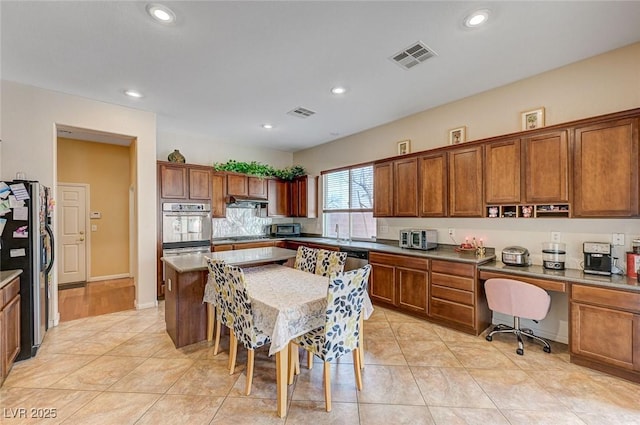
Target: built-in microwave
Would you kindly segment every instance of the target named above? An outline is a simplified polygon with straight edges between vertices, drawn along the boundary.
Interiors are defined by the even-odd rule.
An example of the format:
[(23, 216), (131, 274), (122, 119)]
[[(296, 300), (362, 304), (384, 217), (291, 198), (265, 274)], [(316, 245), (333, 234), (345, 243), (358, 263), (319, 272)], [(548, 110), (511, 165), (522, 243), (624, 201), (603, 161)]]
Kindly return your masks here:
[(283, 224), (271, 224), (271, 232), (272, 236), (282, 237), (293, 236), (300, 236), (301, 232), (301, 228), (299, 223), (287, 223)]
[(399, 246), (405, 248), (428, 250), (437, 248), (437, 231), (432, 229), (404, 229), (400, 231)]

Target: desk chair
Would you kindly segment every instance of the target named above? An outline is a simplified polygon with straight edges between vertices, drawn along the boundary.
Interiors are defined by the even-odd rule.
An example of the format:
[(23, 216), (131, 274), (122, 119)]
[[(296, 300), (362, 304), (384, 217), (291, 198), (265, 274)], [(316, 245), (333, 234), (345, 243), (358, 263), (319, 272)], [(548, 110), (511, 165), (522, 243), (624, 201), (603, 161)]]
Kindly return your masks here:
[(516, 352), (519, 356), (524, 354), (523, 334), (529, 338), (540, 341), (544, 345), (543, 349), (546, 353), (551, 353), (551, 347), (546, 340), (537, 336), (529, 329), (520, 328), (520, 318), (530, 319), (536, 322), (545, 318), (549, 310), (551, 299), (548, 293), (543, 289), (534, 285), (511, 279), (494, 278), (486, 280), (484, 287), (489, 308), (495, 312), (514, 316), (514, 326), (512, 327), (501, 324), (496, 326), (486, 337), (486, 341), (492, 341), (493, 336), (497, 333), (514, 333), (519, 343)]

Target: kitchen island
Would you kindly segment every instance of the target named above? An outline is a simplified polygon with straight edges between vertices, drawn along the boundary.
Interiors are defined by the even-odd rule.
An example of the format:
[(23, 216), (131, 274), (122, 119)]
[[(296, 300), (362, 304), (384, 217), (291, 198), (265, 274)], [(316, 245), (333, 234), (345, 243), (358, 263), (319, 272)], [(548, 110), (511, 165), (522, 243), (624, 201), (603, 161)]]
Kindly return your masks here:
[(231, 251), (215, 252), (208, 254), (199, 254), (165, 257), (161, 259), (165, 266), (166, 279), (165, 306), (165, 319), (167, 331), (177, 348), (192, 344), (206, 339), (206, 306), (203, 302), (204, 290), (208, 275), (208, 269), (205, 257), (223, 260), (229, 264), (245, 267), (249, 267), (273, 263), (283, 263), (296, 256), (296, 251), (277, 247), (265, 247)]

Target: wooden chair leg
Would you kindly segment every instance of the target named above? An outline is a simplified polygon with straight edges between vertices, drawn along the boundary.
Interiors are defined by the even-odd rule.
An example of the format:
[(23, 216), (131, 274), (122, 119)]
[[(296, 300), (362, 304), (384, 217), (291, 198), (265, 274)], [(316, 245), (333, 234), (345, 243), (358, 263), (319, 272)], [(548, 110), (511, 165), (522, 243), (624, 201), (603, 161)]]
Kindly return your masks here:
[(237, 339), (233, 331), (231, 329), (230, 331), (230, 337), (229, 360), (229, 365), (230, 375), (233, 375), (235, 371), (235, 366), (237, 354)]
[(290, 341), (288, 347), (289, 351), (288, 372), (288, 385), (292, 385), (295, 372), (295, 364), (296, 360), (295, 359), (298, 355), (297, 345)]
[(354, 372), (356, 380), (356, 385), (358, 390), (362, 390), (362, 381), (360, 361), (359, 349), (355, 349), (353, 352)]
[(324, 378), (323, 378), (325, 398), (325, 402), (326, 412), (330, 412), (332, 407), (331, 404), (331, 390), (330, 367), (330, 362), (324, 362)]
[(254, 365), (255, 351), (252, 349), (248, 349), (247, 359), (246, 382), (245, 394), (248, 396), (251, 392), (252, 381), (253, 377)]
[(209, 303), (207, 303), (207, 341), (211, 342), (213, 339), (214, 326), (215, 318), (215, 308), (213, 304)]
[(363, 313), (361, 312), (359, 320), (360, 321), (359, 328), (360, 332), (359, 333), (359, 350), (358, 348), (360, 363), (360, 369), (364, 369), (365, 365), (364, 356), (364, 324)]
[(314, 356), (312, 352), (311, 351), (307, 351), (307, 367), (310, 371), (312, 369), (313, 365), (313, 358)]
[(214, 350), (213, 354), (214, 356), (218, 354), (219, 347), (221, 334), (222, 330), (221, 323), (220, 319), (216, 321), (215, 341), (214, 346)]

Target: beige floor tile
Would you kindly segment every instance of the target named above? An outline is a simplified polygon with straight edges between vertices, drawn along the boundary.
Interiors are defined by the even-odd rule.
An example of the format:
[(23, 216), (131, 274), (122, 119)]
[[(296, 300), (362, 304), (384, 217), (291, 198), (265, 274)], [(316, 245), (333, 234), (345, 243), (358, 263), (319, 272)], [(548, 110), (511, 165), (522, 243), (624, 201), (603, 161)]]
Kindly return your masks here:
[(139, 357), (131, 357), (101, 356), (76, 371), (71, 373), (63, 378), (52, 384), (50, 388), (57, 388), (81, 390), (85, 390), (104, 391), (142, 363), (146, 359)]
[(319, 425), (332, 425), (355, 424), (359, 424), (358, 404), (332, 401), (332, 412), (326, 412), (325, 402), (299, 401), (292, 401), (289, 410), (286, 422), (287, 425), (306, 425), (310, 424)]
[(153, 324), (158, 323), (162, 323), (166, 327), (166, 323), (164, 318), (149, 317), (149, 319), (143, 315), (136, 315), (132, 316), (123, 316), (125, 320), (120, 320), (112, 326), (106, 329), (105, 331), (110, 332), (120, 332), (125, 329), (128, 332), (141, 332), (143, 331)]
[(170, 338), (166, 333), (162, 334), (158, 333), (138, 333), (129, 339), (118, 345), (106, 353), (107, 355), (122, 356), (149, 357), (165, 347), (166, 348), (168, 344), (173, 344)]
[(535, 382), (531, 378), (526, 372), (519, 370), (495, 369), (468, 369), (471, 375), (499, 409), (509, 409), (548, 410), (561, 409), (565, 406), (544, 387)]
[(434, 340), (441, 341), (440, 337), (435, 330), (436, 325), (434, 325), (428, 322), (392, 322), (390, 325), (397, 340), (427, 340), (432, 341)]
[(428, 407), (434, 419), (435, 425), (510, 425), (507, 420), (498, 409), (459, 408), (441, 407)]
[(177, 425), (182, 424), (197, 425), (204, 425), (209, 424), (218, 410), (224, 400), (223, 397), (200, 396), (188, 395), (165, 395), (159, 400), (144, 414), (140, 420), (136, 422), (136, 425)]
[(399, 312), (391, 310), (385, 310), (385, 314), (387, 321), (391, 323), (394, 322), (401, 322), (420, 323), (424, 323), (424, 320), (416, 317), (412, 316)]
[[(408, 365), (398, 342), (394, 339), (379, 339), (365, 338), (364, 345), (364, 361), (365, 365), (399, 365), (403, 366)], [(345, 362), (352, 362), (352, 355), (347, 354), (341, 358)]]
[(461, 368), (425, 367), (412, 367), (411, 370), (422, 393), (423, 398), (428, 406), (462, 407), (485, 408), (494, 408), (496, 407), (482, 389), (465, 369)]
[(640, 413), (636, 410), (624, 411), (626, 410), (618, 410), (620, 411), (605, 413), (575, 413), (586, 425), (636, 425), (640, 424)]
[(150, 356), (154, 358), (175, 359), (191, 359), (193, 360), (203, 358), (208, 351), (213, 347), (212, 343), (205, 341), (200, 342), (179, 348), (176, 348), (174, 343), (169, 337), (163, 341), (160, 349)]
[(161, 359), (149, 358), (109, 388), (108, 391), (121, 392), (164, 393), (193, 365), (193, 361), (189, 359)]
[(581, 419), (568, 409), (559, 409), (557, 410), (549, 410), (545, 411), (533, 410), (502, 410), (503, 414), (512, 425), (543, 425), (552, 424), (575, 425), (586, 425)]
[(102, 392), (72, 415), (63, 423), (66, 425), (84, 425), (88, 424), (97, 425), (120, 425), (133, 424), (144, 415), (147, 410), (161, 397), (157, 394), (129, 393), (116, 393)]
[(364, 339), (387, 339), (391, 340), (395, 338), (395, 336), (389, 323), (385, 321), (364, 321)]
[(435, 341), (415, 340), (399, 340), (399, 344), (407, 363), (411, 366), (428, 366), (451, 367), (462, 367), (462, 365), (450, 350), (446, 344), (439, 340)]
[(238, 374), (230, 375), (227, 363), (207, 360), (195, 360), (192, 365), (183, 375), (179, 377), (167, 392), (170, 394), (177, 394), (188, 395), (186, 394), (213, 396), (227, 396), (238, 379)]
[[(297, 377), (291, 399), (299, 401), (324, 401), (323, 378), (323, 363), (316, 363), (312, 370), (307, 370), (306, 363), (301, 366), (301, 373)], [(332, 400), (338, 402), (357, 402), (357, 390), (355, 382), (354, 370), (352, 364), (331, 364), (330, 368), (331, 374), (331, 388)]]
[(365, 325), (366, 327), (366, 323), (380, 321), (387, 322), (386, 312), (390, 310), (377, 306), (374, 306), (374, 310), (370, 317), (366, 320), (365, 321)]
[(433, 324), (433, 330), (443, 341), (448, 342), (465, 342), (476, 343), (480, 342), (488, 343), (483, 336), (476, 336), (442, 326)]
[(401, 366), (391, 366), (367, 365), (363, 372), (363, 389), (358, 394), (358, 401), (362, 403), (382, 403), (391, 404), (424, 405), (424, 400), (409, 367)]
[(126, 332), (98, 332), (83, 339), (57, 343), (49, 351), (60, 353), (71, 354), (94, 355), (101, 355), (106, 353), (138, 334), (134, 333)]
[(19, 387), (46, 388), (73, 372), (78, 370), (88, 363), (96, 359), (97, 356), (62, 354), (53, 354), (46, 356), (40, 356), (15, 363), (9, 375), (3, 385), (5, 387)]
[(465, 368), (476, 369), (519, 369), (510, 359), (497, 349), (491, 346), (486, 340), (486, 344), (479, 344), (475, 342), (448, 341), (447, 346)]
[(0, 391), (0, 404), (2, 408), (2, 415), (0, 419), (0, 424), (17, 425), (42, 423), (43, 424), (57, 424), (62, 422), (94, 398), (99, 395), (99, 392), (33, 388), (15, 388), (3, 387)]
[(277, 415), (276, 406), (273, 400), (268, 400), (252, 398), (245, 398), (227, 397), (211, 422), (211, 425), (274, 425), (278, 424), (283, 425), (285, 422), (285, 418), (279, 418)]
[(105, 315), (89, 317), (61, 323), (60, 325), (62, 329), (71, 329), (75, 331), (88, 331), (103, 332), (117, 324), (126, 320), (128, 316), (112, 314), (107, 314)]
[(427, 406), (413, 406), (399, 405), (377, 404), (360, 403), (359, 407), (360, 417), (360, 423), (368, 425), (433, 425), (435, 423)]

